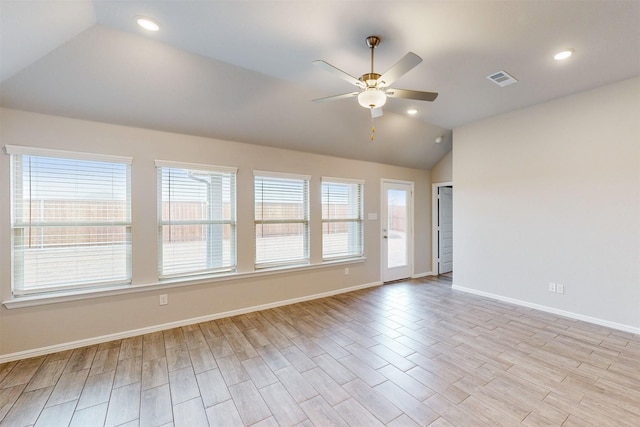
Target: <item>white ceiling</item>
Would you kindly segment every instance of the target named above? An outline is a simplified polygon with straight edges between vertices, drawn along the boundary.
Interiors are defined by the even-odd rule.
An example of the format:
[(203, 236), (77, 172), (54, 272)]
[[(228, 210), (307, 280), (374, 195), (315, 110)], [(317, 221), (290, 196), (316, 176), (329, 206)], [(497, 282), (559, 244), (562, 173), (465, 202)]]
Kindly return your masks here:
[[(48, 0), (44, 1), (0, 0), (0, 102), (4, 107), (265, 145), (391, 164), (429, 169), (451, 149), (451, 128), (486, 117), (640, 75), (640, 1), (575, 0), (503, 1), (347, 1), (276, 1), (262, 0), (208, 1)], [(393, 87), (440, 92), (434, 103), (391, 98), (384, 107), (385, 115), (376, 121), (376, 140), (369, 141), (370, 115), (354, 98), (316, 105), (311, 99), (354, 91), (354, 86), (310, 64), (320, 58), (357, 77), (369, 70), (369, 52), (364, 38), (376, 34), (383, 40), (376, 52), (376, 72), (382, 73), (410, 50), (425, 60), (395, 83)], [(502, 89), (485, 77), (503, 69), (520, 81)], [(137, 14), (152, 17), (162, 25), (158, 33), (149, 33), (134, 24)], [(553, 53), (567, 47), (575, 48), (575, 56), (564, 62), (553, 61)], [(405, 112), (410, 106), (420, 110), (416, 117), (408, 117)], [(436, 145), (434, 139), (445, 134), (445, 143)]]

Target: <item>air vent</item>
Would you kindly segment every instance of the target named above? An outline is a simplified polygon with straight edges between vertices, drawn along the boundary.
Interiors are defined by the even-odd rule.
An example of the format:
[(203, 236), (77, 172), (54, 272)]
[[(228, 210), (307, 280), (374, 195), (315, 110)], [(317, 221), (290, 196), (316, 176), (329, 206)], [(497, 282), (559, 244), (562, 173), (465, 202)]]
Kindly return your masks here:
[(518, 80), (504, 71), (500, 71), (486, 77), (495, 83), (500, 86), (503, 87), (517, 82)]

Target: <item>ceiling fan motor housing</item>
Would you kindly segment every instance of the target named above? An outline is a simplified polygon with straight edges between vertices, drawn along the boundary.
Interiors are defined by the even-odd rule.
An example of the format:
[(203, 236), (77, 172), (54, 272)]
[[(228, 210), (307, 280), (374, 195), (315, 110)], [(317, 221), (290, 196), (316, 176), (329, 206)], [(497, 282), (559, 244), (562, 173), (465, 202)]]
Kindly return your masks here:
[(381, 75), (377, 73), (369, 73), (363, 74), (360, 78), (360, 80), (366, 84), (368, 88), (377, 87), (377, 82)]

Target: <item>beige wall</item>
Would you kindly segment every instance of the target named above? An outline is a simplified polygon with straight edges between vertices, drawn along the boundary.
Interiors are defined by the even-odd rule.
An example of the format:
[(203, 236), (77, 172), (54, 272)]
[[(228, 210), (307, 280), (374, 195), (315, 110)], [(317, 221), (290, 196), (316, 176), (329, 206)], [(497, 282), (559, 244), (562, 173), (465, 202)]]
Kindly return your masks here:
[[(0, 145), (18, 145), (108, 154), (133, 157), (132, 178), (132, 196), (133, 282), (140, 285), (156, 283), (156, 173), (154, 163), (155, 159), (238, 167), (238, 270), (245, 273), (253, 271), (253, 170), (263, 170), (310, 174), (312, 198), (311, 258), (313, 264), (321, 262), (320, 192), (320, 176), (365, 179), (365, 213), (380, 213), (380, 178), (415, 181), (415, 275), (429, 273), (431, 264), (430, 221), (422, 220), (430, 217), (430, 173), (424, 171), (225, 141), (2, 109), (1, 114)], [(9, 310), (4, 306), (0, 307), (0, 356), (80, 340), (204, 316), (377, 282), (380, 278), (380, 222), (365, 220), (365, 262), (350, 264), (350, 276), (344, 276), (344, 266), (324, 266), (320, 268), (272, 275), (125, 294)], [(0, 296), (4, 302), (10, 298), (10, 251), (9, 156), (3, 153), (0, 157)], [(160, 293), (169, 294), (169, 305), (160, 307), (157, 303)]]
[[(613, 326), (640, 332), (640, 77), (463, 126), (454, 130), (454, 254), (454, 286), (518, 301)], [(548, 282), (563, 283), (565, 291), (563, 295), (547, 291)]]
[(432, 168), (431, 173), (431, 177), (432, 183), (436, 183), (453, 182), (453, 156), (451, 150)]

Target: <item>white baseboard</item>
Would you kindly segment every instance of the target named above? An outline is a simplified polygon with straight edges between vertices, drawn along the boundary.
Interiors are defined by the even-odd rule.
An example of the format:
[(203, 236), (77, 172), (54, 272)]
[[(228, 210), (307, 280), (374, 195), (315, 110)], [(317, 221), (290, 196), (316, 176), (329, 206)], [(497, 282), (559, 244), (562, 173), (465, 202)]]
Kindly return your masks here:
[(602, 326), (608, 327), (614, 329), (636, 334), (640, 334), (640, 328), (588, 316), (558, 309), (551, 307), (511, 298), (478, 290), (455, 285), (452, 285), (452, 289), (468, 293), (486, 297), (505, 302), (534, 309), (553, 314)]
[(431, 271), (428, 272), (420, 273), (412, 275), (411, 278), (415, 279), (430, 276), (434, 276), (434, 273)]
[(237, 309), (229, 311), (216, 313), (199, 317), (180, 320), (167, 323), (110, 334), (64, 343), (7, 354), (0, 356), (0, 364), (16, 360), (31, 358), (48, 354), (102, 343), (165, 330), (194, 324), (268, 309), (326, 297), (377, 286), (382, 285), (381, 281), (364, 284), (290, 299), (271, 303)]

